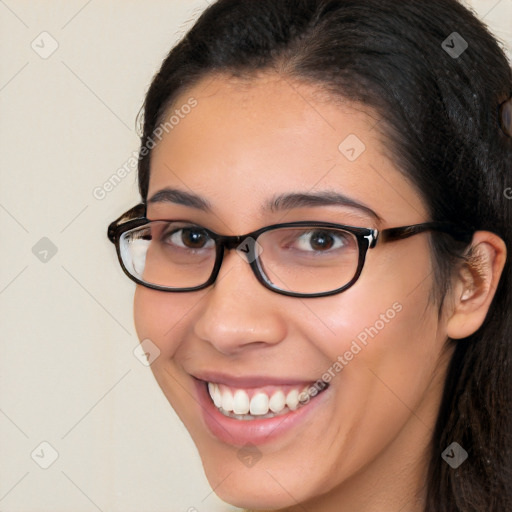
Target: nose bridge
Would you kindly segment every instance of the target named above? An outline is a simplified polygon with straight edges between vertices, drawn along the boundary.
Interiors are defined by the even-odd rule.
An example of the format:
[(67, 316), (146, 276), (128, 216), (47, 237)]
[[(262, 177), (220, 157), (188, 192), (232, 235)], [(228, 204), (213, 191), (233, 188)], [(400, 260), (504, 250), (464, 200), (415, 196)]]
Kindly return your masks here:
[[(225, 353), (233, 353), (250, 344), (266, 344), (270, 345), (278, 343), (285, 337), (286, 331), (285, 321), (280, 314), (273, 301), (286, 299), (264, 288), (254, 274), (250, 264), (239, 254), (233, 251), (228, 251), (225, 256), (218, 276), (205, 298), (197, 320), (194, 325), (194, 330), (197, 336), (215, 346), (218, 351)], [(233, 237), (229, 242), (235, 249), (238, 245)]]

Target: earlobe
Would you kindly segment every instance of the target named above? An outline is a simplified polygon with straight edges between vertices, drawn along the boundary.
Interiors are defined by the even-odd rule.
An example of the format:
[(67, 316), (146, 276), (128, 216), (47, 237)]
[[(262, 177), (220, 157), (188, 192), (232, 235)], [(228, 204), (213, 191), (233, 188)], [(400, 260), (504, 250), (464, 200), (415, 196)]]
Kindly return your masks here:
[(460, 339), (468, 337), (479, 329), (486, 317), (493, 299), (506, 261), (507, 252), (505, 244), (502, 239), (493, 233), (485, 231), (479, 231), (474, 234), (470, 251), (467, 258), (460, 271), (452, 290), (452, 303), (451, 314), (446, 323), (447, 336), (452, 339)]

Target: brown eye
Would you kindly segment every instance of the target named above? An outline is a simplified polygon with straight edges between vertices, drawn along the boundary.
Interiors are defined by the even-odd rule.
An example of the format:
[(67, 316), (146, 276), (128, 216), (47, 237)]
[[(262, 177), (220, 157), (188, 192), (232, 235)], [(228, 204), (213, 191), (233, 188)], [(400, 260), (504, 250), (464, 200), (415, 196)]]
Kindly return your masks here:
[(182, 230), (181, 231), (181, 238), (183, 243), (186, 247), (196, 249), (203, 248), (207, 242), (207, 238), (204, 233), (200, 231), (187, 228)]
[(326, 232), (315, 232), (310, 238), (309, 242), (312, 248), (316, 251), (326, 250), (332, 248), (335, 242), (333, 236), (332, 236)]
[(347, 236), (344, 232), (337, 230), (311, 230), (306, 232), (300, 233), (295, 242), (296, 248), (302, 251), (311, 252), (313, 251), (318, 252), (325, 252), (334, 249), (341, 249), (348, 244)]
[(187, 249), (197, 250), (214, 247), (214, 242), (208, 235), (206, 231), (198, 227), (186, 227), (184, 228), (178, 229), (166, 235), (164, 241), (168, 244)]

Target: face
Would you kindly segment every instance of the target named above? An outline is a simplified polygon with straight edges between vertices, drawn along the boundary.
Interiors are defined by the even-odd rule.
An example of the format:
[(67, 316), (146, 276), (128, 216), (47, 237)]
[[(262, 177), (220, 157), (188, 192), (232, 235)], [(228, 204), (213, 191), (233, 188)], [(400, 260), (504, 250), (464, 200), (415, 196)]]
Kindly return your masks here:
[[(138, 286), (135, 297), (135, 323), (140, 340), (149, 338), (162, 352), (151, 367), (159, 386), (192, 436), (200, 454), (209, 483), (224, 501), (247, 508), (291, 508), (296, 504), (327, 504), (342, 496), (346, 503), (365, 492), (419, 486), (426, 466), (426, 452), (438, 409), (447, 360), (444, 324), (432, 299), (433, 278), (428, 233), (395, 242), (383, 243), (368, 251), (365, 266), (357, 283), (341, 294), (317, 298), (293, 298), (275, 293), (260, 285), (246, 260), (233, 250), (226, 254), (216, 283), (205, 290), (171, 294)], [(148, 203), (148, 218), (185, 220), (224, 235), (241, 235), (272, 224), (299, 221), (316, 221), (379, 229), (429, 221), (424, 201), (393, 163), (379, 134), (376, 116), (353, 104), (329, 100), (318, 88), (269, 75), (246, 81), (210, 76), (178, 99), (173, 110), (194, 99), (194, 108), (168, 131), (153, 151), (148, 199), (168, 188), (200, 196), (209, 206), (209, 212), (195, 205), (176, 202), (170, 197)], [(236, 418), (223, 415), (208, 394), (207, 382), (212, 382), (219, 404), (227, 406), (236, 391), (241, 405), (249, 399), (254, 415)], [(316, 195), (336, 192), (351, 199), (350, 204), (281, 201), (269, 208), (276, 198), (290, 194)], [(295, 408), (294, 397), (308, 388), (308, 402)], [(281, 412), (262, 418), (268, 399)], [(397, 479), (395, 475), (407, 465), (407, 476)], [(318, 382), (322, 380), (329, 384), (322, 392)]]

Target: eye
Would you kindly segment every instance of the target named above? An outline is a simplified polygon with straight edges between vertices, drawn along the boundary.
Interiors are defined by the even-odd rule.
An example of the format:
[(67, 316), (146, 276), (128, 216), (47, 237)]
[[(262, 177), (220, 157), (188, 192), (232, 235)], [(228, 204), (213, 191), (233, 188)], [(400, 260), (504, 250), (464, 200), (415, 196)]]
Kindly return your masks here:
[(191, 226), (189, 227), (183, 227), (172, 231), (163, 235), (161, 240), (167, 243), (182, 248), (195, 250), (202, 249), (211, 248), (215, 246), (215, 242), (211, 239), (206, 231), (199, 227)]
[(305, 232), (298, 236), (295, 245), (299, 250), (306, 251), (326, 252), (332, 250), (340, 249), (350, 244), (350, 235), (341, 231), (328, 230), (322, 229), (318, 229)]

